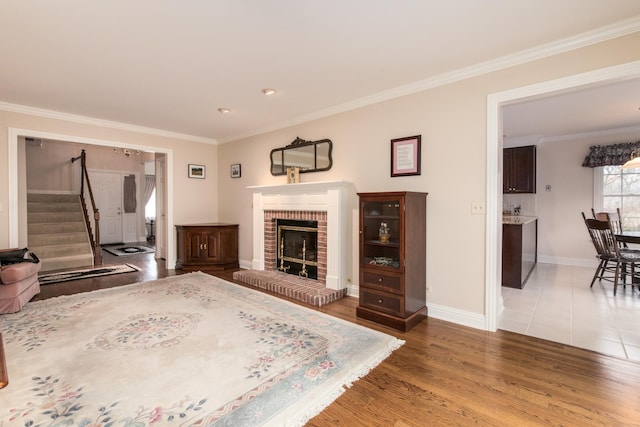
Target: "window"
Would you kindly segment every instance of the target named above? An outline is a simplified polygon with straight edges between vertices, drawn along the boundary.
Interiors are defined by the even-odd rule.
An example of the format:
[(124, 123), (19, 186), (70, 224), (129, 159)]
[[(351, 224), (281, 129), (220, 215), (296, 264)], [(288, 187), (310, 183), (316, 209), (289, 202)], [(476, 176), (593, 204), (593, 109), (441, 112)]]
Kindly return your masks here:
[(616, 210), (616, 208), (620, 208), (622, 219), (623, 229), (627, 231), (640, 231), (640, 168), (623, 170), (620, 166), (606, 166), (594, 168), (594, 179), (594, 208), (597, 212), (604, 211), (611, 212)]
[(145, 217), (148, 219), (155, 219), (156, 215), (156, 205), (155, 188), (154, 188), (148, 202), (145, 207)]

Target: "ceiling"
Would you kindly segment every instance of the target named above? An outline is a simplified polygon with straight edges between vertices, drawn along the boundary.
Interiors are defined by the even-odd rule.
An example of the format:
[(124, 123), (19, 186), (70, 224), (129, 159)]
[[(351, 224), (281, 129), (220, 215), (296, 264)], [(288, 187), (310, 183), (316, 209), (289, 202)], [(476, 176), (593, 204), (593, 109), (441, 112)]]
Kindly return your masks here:
[(530, 139), (548, 138), (587, 133), (594, 133), (616, 129), (636, 128), (640, 132), (640, 79), (626, 80), (590, 87), (520, 102), (503, 107), (503, 133), (507, 140), (516, 140), (520, 138), (535, 137)]
[[(6, 105), (19, 105), (168, 131), (222, 142), (364, 105), (410, 92), (423, 82), (615, 24), (640, 20), (640, 2), (636, 0), (446, 0), (334, 0), (310, 1), (288, 0), (187, 0), (114, 0), (108, 1), (58, 0), (54, 2), (1, 0), (0, 5), (0, 101)], [(575, 117), (588, 117), (589, 126), (628, 125), (637, 119), (639, 100), (628, 97), (640, 93), (637, 81), (631, 86), (615, 85), (572, 96), (566, 95), (512, 106), (505, 110), (505, 132), (511, 136), (547, 132), (567, 132), (568, 121), (564, 121), (569, 102), (583, 109)], [(608, 115), (588, 108), (590, 104), (602, 106), (606, 102)], [(274, 88), (279, 92), (268, 97), (261, 93), (262, 88)], [(232, 110), (227, 114), (218, 113), (220, 106)], [(598, 103), (584, 101), (585, 97), (597, 97)], [(541, 110), (546, 116), (535, 119)]]

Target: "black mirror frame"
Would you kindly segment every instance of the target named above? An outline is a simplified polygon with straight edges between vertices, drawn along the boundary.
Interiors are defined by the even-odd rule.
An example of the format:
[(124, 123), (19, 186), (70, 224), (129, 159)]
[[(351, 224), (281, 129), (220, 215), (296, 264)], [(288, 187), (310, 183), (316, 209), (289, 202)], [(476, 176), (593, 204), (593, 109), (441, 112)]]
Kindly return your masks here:
[[(299, 172), (302, 173), (326, 171), (331, 169), (333, 163), (332, 158), (332, 150), (333, 148), (331, 139), (325, 139), (314, 141), (309, 141), (296, 137), (296, 139), (290, 144), (284, 147), (273, 149), (270, 154), (270, 160), (271, 164), (270, 169), (272, 175), (275, 176), (285, 175), (287, 172), (287, 168), (284, 162), (284, 152), (290, 150), (294, 150), (298, 148), (312, 146), (314, 147), (314, 167), (307, 169), (300, 169)], [(329, 163), (327, 167), (317, 168), (318, 160), (318, 145), (328, 143), (329, 149), (327, 154)], [(279, 151), (280, 153), (281, 166), (276, 166), (274, 169), (274, 157)], [(278, 168), (282, 170), (274, 170)]]

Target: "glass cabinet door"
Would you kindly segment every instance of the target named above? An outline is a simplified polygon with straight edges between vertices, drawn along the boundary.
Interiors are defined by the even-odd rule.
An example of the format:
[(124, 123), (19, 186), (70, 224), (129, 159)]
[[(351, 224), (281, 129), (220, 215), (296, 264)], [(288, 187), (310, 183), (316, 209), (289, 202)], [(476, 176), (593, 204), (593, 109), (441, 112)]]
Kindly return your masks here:
[(374, 199), (361, 199), (360, 213), (361, 217), (361, 246), (360, 250), (361, 264), (398, 269), (401, 263), (400, 256), (401, 208), (401, 202), (398, 198), (394, 200)]

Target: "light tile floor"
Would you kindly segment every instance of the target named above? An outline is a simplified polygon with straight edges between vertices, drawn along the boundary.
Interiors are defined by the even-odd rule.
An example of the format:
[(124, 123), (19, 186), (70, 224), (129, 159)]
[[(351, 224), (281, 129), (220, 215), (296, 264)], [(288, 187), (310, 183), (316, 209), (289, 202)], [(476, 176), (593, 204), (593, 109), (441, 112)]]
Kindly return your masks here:
[(538, 263), (523, 289), (501, 288), (505, 309), (499, 319), (499, 329), (506, 330), (558, 342), (640, 362), (640, 293), (637, 287), (618, 287), (617, 296), (613, 296), (613, 283), (605, 281), (596, 281), (593, 288), (589, 287), (595, 269), (562, 265)]

